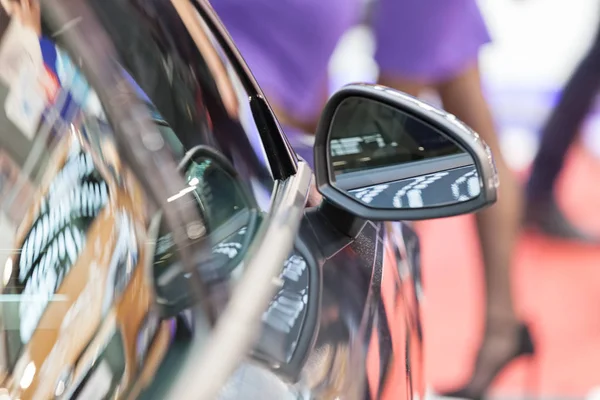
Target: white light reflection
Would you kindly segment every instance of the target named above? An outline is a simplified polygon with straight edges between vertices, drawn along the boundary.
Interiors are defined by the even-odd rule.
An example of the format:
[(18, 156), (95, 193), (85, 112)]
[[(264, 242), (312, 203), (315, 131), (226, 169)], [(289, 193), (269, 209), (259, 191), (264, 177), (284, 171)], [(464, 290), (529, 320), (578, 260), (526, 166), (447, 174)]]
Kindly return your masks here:
[(172, 202), (180, 198), (186, 194), (191, 192), (195, 190), (196, 188), (196, 186), (191, 186), (187, 188), (181, 190), (178, 194), (174, 195), (167, 199), (167, 202)]
[(20, 387), (25, 390), (25, 389), (30, 388), (29, 387), (33, 381), (35, 375), (36, 369), (34, 362), (30, 362), (26, 367), (21, 378), (20, 383)]
[[(2, 294), (0, 297), (0, 303), (7, 302), (34, 302), (47, 301), (47, 297), (42, 295), (29, 295), (7, 294)], [(67, 301), (68, 297), (65, 295), (56, 294), (51, 297), (50, 301)]]
[(6, 262), (4, 267), (3, 274), (3, 286), (6, 286), (10, 280), (11, 276), (12, 276), (13, 266), (13, 262), (11, 257), (9, 257)]
[(57, 386), (55, 392), (55, 396), (58, 397), (59, 397), (64, 393), (65, 389), (65, 385), (64, 381), (60, 381)]

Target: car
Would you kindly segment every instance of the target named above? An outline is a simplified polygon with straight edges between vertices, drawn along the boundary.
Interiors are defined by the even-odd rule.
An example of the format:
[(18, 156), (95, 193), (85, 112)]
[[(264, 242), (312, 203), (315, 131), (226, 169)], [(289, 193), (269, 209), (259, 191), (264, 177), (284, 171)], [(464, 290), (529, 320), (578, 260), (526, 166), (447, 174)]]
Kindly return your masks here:
[(423, 399), (426, 390), (423, 372), (423, 337), (419, 307), (421, 290), (419, 240), (408, 221), (447, 217), (476, 211), (494, 203), (499, 183), (491, 152), (477, 134), (453, 116), (408, 95), (378, 85), (352, 84), (334, 93), (324, 109), (315, 138), (313, 171), (292, 149), (267, 100), (207, 0), (41, 0), (40, 39), (22, 31), (18, 21), (2, 18), (0, 53), (0, 94), (5, 104), (0, 116), (0, 239), (9, 252), (3, 256), (0, 326), (0, 391), (6, 399)]

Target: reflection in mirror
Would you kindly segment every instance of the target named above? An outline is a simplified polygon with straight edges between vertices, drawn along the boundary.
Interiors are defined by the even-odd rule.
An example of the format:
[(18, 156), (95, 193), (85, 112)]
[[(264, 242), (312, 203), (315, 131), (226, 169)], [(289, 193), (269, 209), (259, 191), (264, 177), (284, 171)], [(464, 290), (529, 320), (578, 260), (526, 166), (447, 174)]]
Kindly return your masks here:
[(424, 208), (449, 205), (467, 201), (478, 197), (481, 192), (481, 183), (473, 157), (459, 145), (438, 129), (420, 118), (377, 101), (361, 97), (349, 97), (341, 102), (332, 120), (328, 142), (331, 168), (335, 175), (335, 187), (370, 207), (383, 209)]
[[(205, 237), (210, 241), (212, 248), (212, 257), (200, 265), (200, 273), (206, 281), (211, 282), (226, 280), (242, 272), (236, 269), (241, 263), (259, 224), (258, 206), (239, 178), (235, 170), (225, 157), (205, 146), (199, 146), (190, 150), (183, 162), (181, 168), (189, 187), (168, 199), (169, 202), (182, 201), (195, 201), (206, 228)], [(154, 275), (157, 293), (170, 312), (188, 307), (193, 299), (190, 293), (185, 289), (187, 276), (182, 271), (178, 256), (175, 251), (171, 233), (163, 229), (157, 243), (154, 265)]]

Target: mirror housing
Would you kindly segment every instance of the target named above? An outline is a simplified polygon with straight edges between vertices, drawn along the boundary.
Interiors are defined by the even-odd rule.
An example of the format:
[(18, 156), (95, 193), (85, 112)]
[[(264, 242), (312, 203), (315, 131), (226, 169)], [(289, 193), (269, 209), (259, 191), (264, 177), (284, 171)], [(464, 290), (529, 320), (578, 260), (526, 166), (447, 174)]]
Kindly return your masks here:
[[(317, 188), (327, 202), (355, 216), (368, 220), (392, 221), (429, 219), (447, 217), (474, 212), (496, 202), (499, 180), (490, 148), (477, 134), (454, 116), (401, 92), (380, 85), (360, 84), (351, 84), (336, 92), (326, 104), (317, 128), (314, 151), (314, 159)], [(382, 120), (381, 115), (389, 116), (390, 112), (403, 121), (410, 120), (414, 128), (412, 138), (406, 123), (394, 124), (394, 131), (386, 134), (387, 138), (398, 136), (401, 143), (380, 144), (377, 151), (395, 148), (384, 159), (384, 163), (364, 156), (354, 163), (350, 154), (350, 164), (360, 165), (362, 160), (370, 160), (372, 165), (363, 169), (356, 167), (348, 173), (342, 170), (343, 178), (334, 164), (332, 153), (332, 131), (339, 131), (340, 124), (347, 129), (355, 130), (356, 124), (363, 124), (368, 117), (370, 126), (390, 126), (390, 119)], [(436, 185), (434, 192), (444, 193), (446, 199), (439, 203), (425, 202), (421, 199), (416, 205), (396, 201), (383, 205), (372, 201), (375, 195), (369, 194), (367, 202), (361, 194), (374, 188), (377, 195), (383, 188), (407, 194), (401, 188), (416, 187), (417, 196), (432, 181), (446, 182), (444, 186)], [(449, 147), (459, 150), (420, 158), (402, 148), (402, 141), (412, 144), (420, 140), (420, 132), (414, 132), (415, 123), (418, 128), (424, 127), (438, 137)], [(471, 196), (452, 194), (457, 185), (451, 185), (447, 182), (458, 182), (467, 186)], [(359, 104), (350, 112), (340, 113), (341, 106), (348, 103), (350, 98)], [(376, 113), (366, 110), (367, 105), (376, 107)], [(414, 154), (426, 149), (417, 144), (419, 150), (411, 150)], [(354, 136), (349, 137), (355, 142), (363, 140)], [(380, 107), (386, 113), (378, 113)], [(369, 141), (374, 136), (370, 132)]]

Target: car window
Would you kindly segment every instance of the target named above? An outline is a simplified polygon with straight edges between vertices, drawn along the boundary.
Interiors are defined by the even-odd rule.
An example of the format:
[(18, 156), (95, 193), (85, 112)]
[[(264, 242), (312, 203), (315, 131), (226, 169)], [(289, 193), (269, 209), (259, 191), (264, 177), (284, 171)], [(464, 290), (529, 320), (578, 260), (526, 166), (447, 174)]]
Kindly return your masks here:
[[(213, 251), (213, 260), (201, 269), (206, 279), (228, 279), (250, 247), (251, 240), (260, 227), (263, 213), (269, 211), (274, 184), (266, 159), (266, 154), (249, 103), (250, 94), (245, 91), (240, 79), (221, 46), (193, 7), (177, 9), (167, 2), (156, 1), (145, 2), (134, 7), (122, 2), (103, 2), (92, 0), (91, 4), (109, 34), (117, 40), (116, 45), (123, 61), (121, 65), (126, 75), (145, 99), (165, 140), (179, 155), (188, 155), (202, 145), (215, 151), (211, 154), (202, 151), (181, 168), (203, 217)], [(182, 272), (177, 253), (173, 251), (173, 235), (165, 226), (161, 226), (157, 245), (155, 274), (158, 295), (164, 304), (180, 308), (189, 304), (189, 294), (180, 289), (187, 278)], [(149, 19), (135, 29), (141, 30), (146, 26), (148, 36), (156, 39), (154, 46), (144, 39), (144, 50), (137, 53), (129, 51), (130, 46), (138, 41), (137, 33), (115, 20), (111, 11), (126, 18), (144, 16)], [(170, 87), (164, 87), (149, 77), (152, 73), (170, 80)], [(170, 195), (169, 201), (179, 201), (187, 192)], [(178, 101), (165, 104), (165, 96), (174, 98)], [(186, 98), (191, 100), (189, 104), (181, 104)], [(159, 14), (161, 18), (155, 21), (152, 17)], [(179, 115), (188, 119), (184, 124)]]
[[(227, 157), (245, 177), (263, 208), (268, 208), (273, 184), (265, 153), (249, 103), (249, 94), (243, 89), (238, 76), (212, 34), (193, 7), (178, 11), (169, 1), (118, 1), (88, 0), (102, 25), (113, 40), (125, 71), (145, 94), (158, 113), (170, 126), (186, 149), (202, 144), (214, 147)], [(128, 20), (134, 20), (140, 24), (129, 24)], [(182, 20), (180, 13), (187, 18)], [(179, 4), (188, 2), (173, 2)]]
[[(21, 398), (115, 398), (136, 397), (148, 383), (171, 348), (173, 333), (193, 299), (170, 231), (143, 182), (154, 178), (131, 166), (122, 149), (99, 88), (94, 88), (64, 43), (67, 33), (54, 31), (45, 24), (42, 13), (41, 37), (11, 21), (0, 41), (0, 141), (0, 248), (11, 250), (0, 253), (3, 301), (0, 306), (0, 378)], [(202, 238), (208, 240), (213, 253), (198, 267), (205, 280), (229, 281), (243, 273), (243, 262), (270, 206), (275, 185), (249, 104), (249, 95), (206, 26), (199, 23), (193, 39), (171, 2), (143, 2), (115, 0), (89, 0), (119, 56), (114, 60), (125, 84), (135, 92), (149, 118), (180, 168), (180, 175), (188, 186), (177, 193), (166, 193), (167, 203), (193, 202), (203, 220)]]

